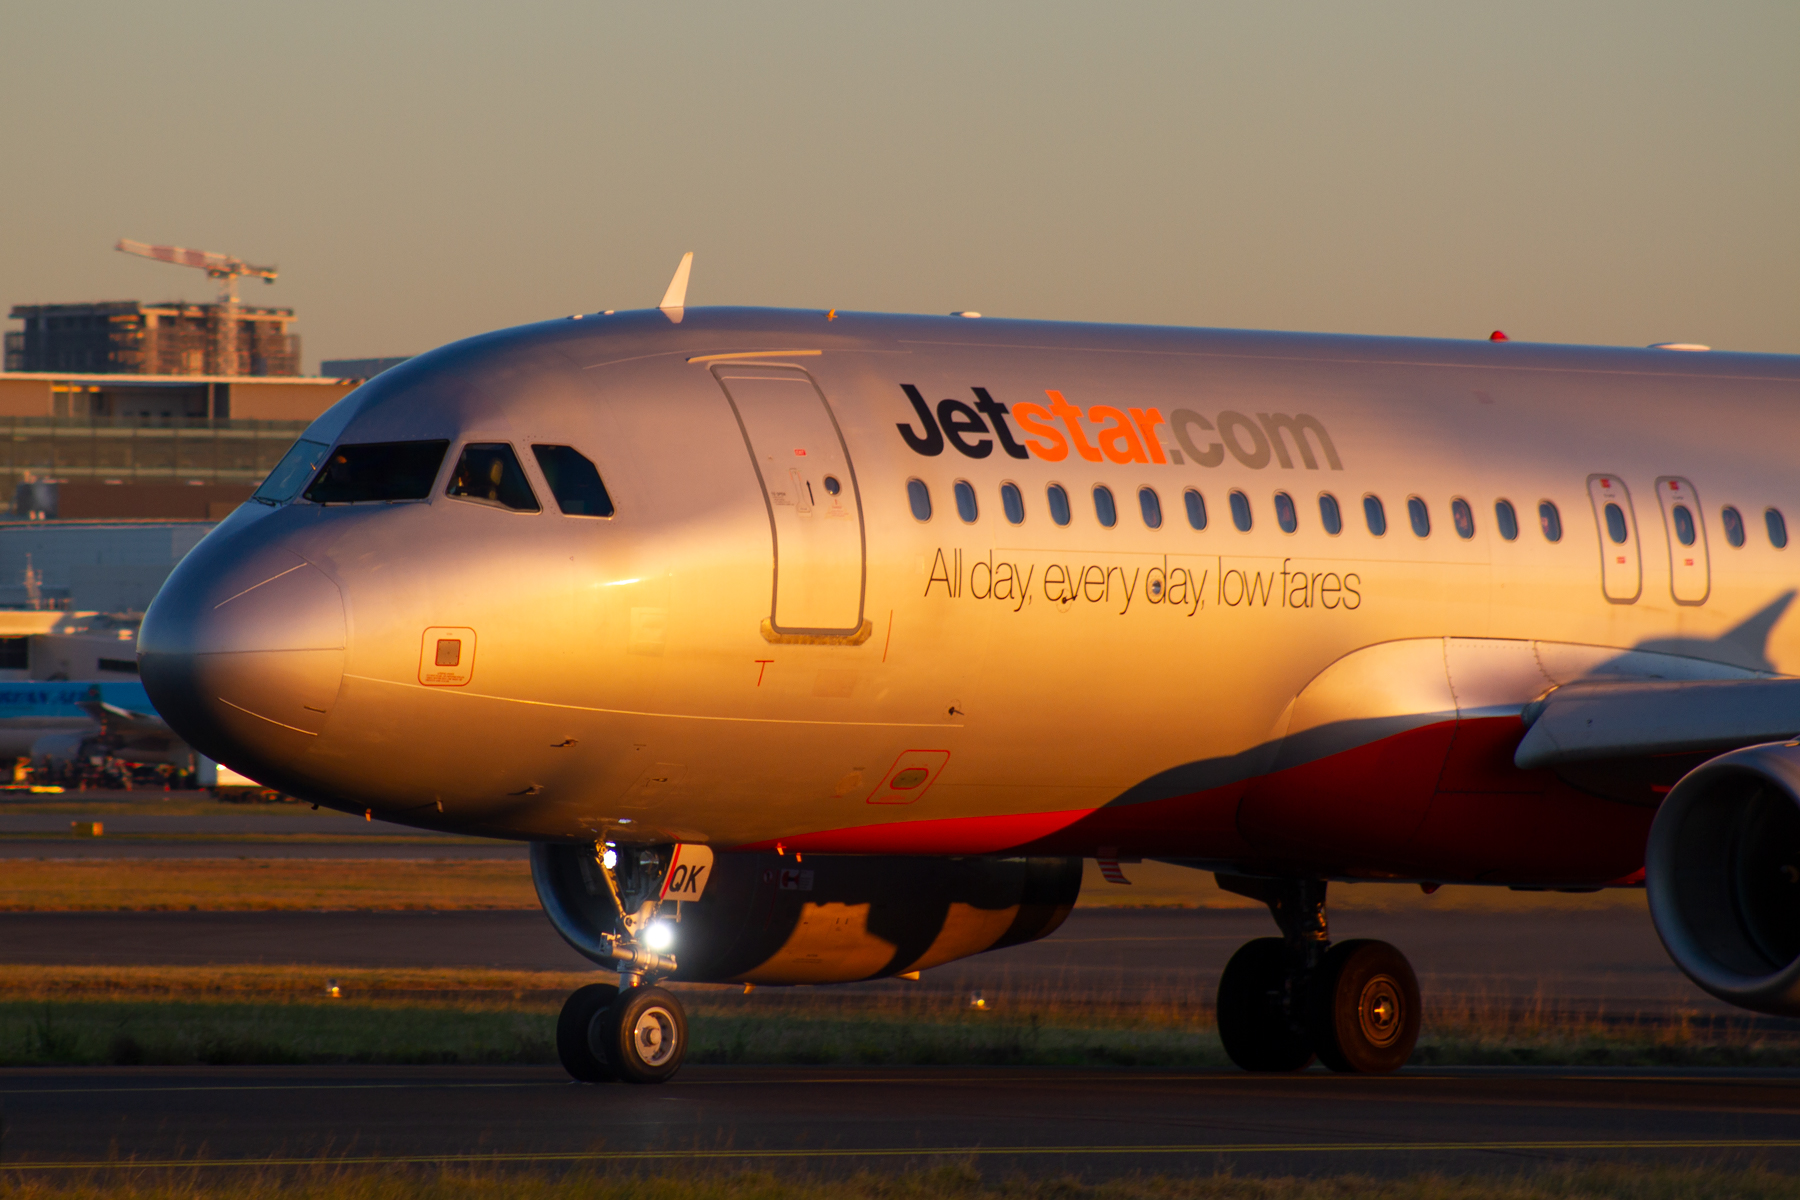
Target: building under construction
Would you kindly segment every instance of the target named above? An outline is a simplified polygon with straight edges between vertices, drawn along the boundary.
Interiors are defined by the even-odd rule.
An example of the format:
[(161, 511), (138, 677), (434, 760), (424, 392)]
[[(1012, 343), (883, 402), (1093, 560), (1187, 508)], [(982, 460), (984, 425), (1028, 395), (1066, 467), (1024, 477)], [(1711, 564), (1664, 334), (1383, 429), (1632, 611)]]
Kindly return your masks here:
[[(300, 374), (300, 338), (289, 330), (295, 320), (294, 310), (215, 303), (106, 301), (96, 303), (16, 305), (9, 316), (24, 323), (23, 330), (6, 332), (4, 370), (11, 373), (60, 372), (170, 376), (296, 376)], [(220, 327), (230, 321), (236, 324), (231, 337)]]
[(311, 420), (357, 385), (360, 379), (302, 377), (292, 309), (242, 306), (236, 292), (241, 277), (274, 282), (276, 267), (252, 265), (230, 255), (121, 240), (118, 251), (203, 271), (220, 286), (217, 303), (144, 304), (134, 301), (16, 306), (11, 313), (25, 328), (6, 334), (4, 371), (0, 371), (0, 515), (31, 522), (217, 520), (244, 501)]

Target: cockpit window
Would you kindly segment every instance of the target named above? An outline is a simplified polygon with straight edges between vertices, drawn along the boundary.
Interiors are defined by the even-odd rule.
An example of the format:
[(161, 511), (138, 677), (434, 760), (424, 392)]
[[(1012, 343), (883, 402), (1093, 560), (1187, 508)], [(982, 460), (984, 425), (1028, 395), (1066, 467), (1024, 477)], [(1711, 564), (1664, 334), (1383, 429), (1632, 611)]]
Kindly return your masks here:
[(444, 440), (339, 445), (333, 451), (304, 494), (307, 500), (323, 504), (426, 499), (449, 444)]
[[(560, 509), (564, 514), (598, 517), (614, 516), (614, 506), (593, 462), (572, 447), (566, 446), (533, 444), (533, 452)], [(827, 479), (828, 491), (835, 481)]]
[(301, 439), (292, 446), (253, 495), (252, 499), (273, 506), (285, 503), (293, 498), (318, 470), (329, 447), (326, 443)]
[(446, 495), (522, 512), (537, 512), (540, 508), (511, 446), (504, 443), (473, 443), (465, 446), (450, 479)]

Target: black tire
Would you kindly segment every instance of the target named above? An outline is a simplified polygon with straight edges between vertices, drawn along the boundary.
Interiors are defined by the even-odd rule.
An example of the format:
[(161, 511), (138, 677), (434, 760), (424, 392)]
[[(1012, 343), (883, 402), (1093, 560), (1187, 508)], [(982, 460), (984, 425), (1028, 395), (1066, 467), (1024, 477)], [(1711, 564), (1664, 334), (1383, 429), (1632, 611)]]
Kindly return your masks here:
[(645, 986), (621, 992), (611, 1007), (590, 1025), (590, 1045), (595, 1055), (604, 1057), (617, 1077), (629, 1083), (649, 1084), (665, 1082), (680, 1069), (687, 1047), (687, 1028), (684, 1010), (674, 995), (661, 987)]
[(1313, 1045), (1321, 1061), (1334, 1071), (1381, 1075), (1395, 1071), (1409, 1060), (1419, 1035), (1421, 1015), (1420, 993), (1416, 977), (1406, 957), (1394, 946), (1377, 940), (1353, 939), (1332, 946), (1316, 976), (1309, 1005), (1309, 1024)]
[(1283, 1002), (1288, 966), (1286, 945), (1281, 938), (1260, 938), (1244, 944), (1230, 959), (1220, 980), (1216, 1010), (1220, 1038), (1229, 1057), (1241, 1069), (1258, 1072), (1288, 1072), (1302, 1069), (1310, 1063), (1314, 1053), (1305, 1033), (1289, 1014)]
[(616, 1001), (619, 991), (617, 985), (596, 983), (580, 987), (566, 1000), (558, 1019), (556, 1031), (556, 1046), (559, 1060), (571, 1077), (580, 1082), (589, 1083), (609, 1082), (617, 1078), (609, 1063), (602, 1057), (595, 1055), (590, 1044), (589, 1031), (596, 1017), (606, 1012)]

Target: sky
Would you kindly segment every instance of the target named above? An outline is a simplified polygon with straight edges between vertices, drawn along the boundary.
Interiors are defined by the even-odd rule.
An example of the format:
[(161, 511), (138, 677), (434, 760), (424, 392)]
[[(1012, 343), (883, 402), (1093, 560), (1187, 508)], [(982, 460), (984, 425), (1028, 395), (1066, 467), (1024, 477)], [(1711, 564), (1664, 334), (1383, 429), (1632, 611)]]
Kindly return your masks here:
[(113, 252), (119, 237), (221, 251), (280, 267), (277, 284), (244, 283), (244, 302), (295, 307), (308, 371), (322, 359), (408, 354), (497, 327), (580, 312), (656, 305), (683, 250), (696, 252), (689, 304), (742, 304), (1406, 335), (1637, 345), (1674, 340), (1749, 351), (1800, 353), (1800, 4), (1683, 2), (1470, 4), (1273, 0), (1239, 3), (846, 3), (338, 2), (0, 3), (0, 304), (212, 298), (203, 274)]

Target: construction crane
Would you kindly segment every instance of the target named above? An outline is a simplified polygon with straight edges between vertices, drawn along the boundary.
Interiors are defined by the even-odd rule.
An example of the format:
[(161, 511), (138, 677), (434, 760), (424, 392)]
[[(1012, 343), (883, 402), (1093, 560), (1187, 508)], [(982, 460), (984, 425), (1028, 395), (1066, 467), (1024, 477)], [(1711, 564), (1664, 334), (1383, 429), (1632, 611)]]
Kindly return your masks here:
[(165, 245), (152, 245), (121, 238), (115, 248), (120, 251), (165, 262), (202, 269), (219, 283), (218, 302), (221, 312), (214, 344), (214, 358), (220, 375), (236, 375), (238, 363), (237, 346), (239, 303), (237, 283), (240, 277), (256, 277), (272, 284), (279, 275), (275, 266), (253, 266), (234, 256)]

